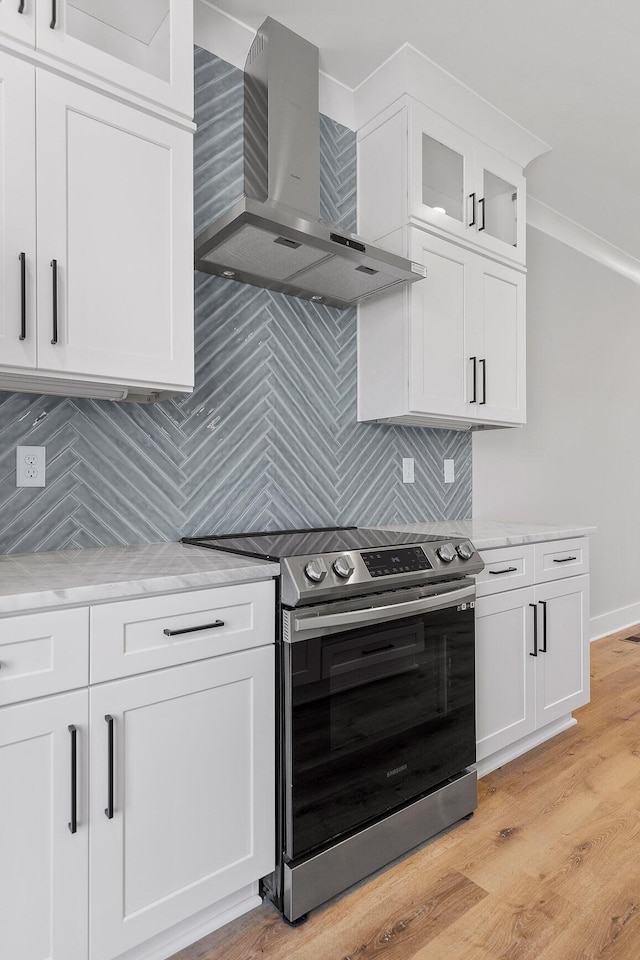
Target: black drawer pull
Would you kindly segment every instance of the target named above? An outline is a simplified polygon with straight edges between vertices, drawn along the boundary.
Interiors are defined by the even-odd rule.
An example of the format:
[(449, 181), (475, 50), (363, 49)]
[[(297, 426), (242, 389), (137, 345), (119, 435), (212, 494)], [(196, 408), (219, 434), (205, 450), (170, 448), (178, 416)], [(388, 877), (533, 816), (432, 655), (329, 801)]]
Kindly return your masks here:
[(51, 17), (50, 28), (55, 30), (57, 21), (57, 4), (56, 0), (51, 0)]
[(528, 604), (534, 611), (534, 648), (533, 652), (529, 652), (529, 655), (536, 657), (538, 656), (538, 638), (537, 615), (537, 604), (533, 603)]
[(75, 725), (68, 725), (68, 730), (71, 735), (71, 819), (68, 825), (69, 831), (74, 835), (77, 831), (77, 729)]
[(469, 403), (477, 403), (477, 358), (478, 357), (474, 356), (469, 359), (473, 364), (473, 383), (472, 381), (473, 396)]
[(561, 563), (578, 560), (576, 556), (570, 556), (572, 557), (567, 557), (560, 559), (554, 559), (553, 562), (556, 563)]
[(21, 332), (19, 338), (23, 342), (26, 338), (26, 254), (23, 252), (19, 254), (21, 281)]
[(25, 0), (20, 0), (20, 2), (18, 8), (18, 13), (20, 14), (24, 14)]
[(113, 819), (114, 813), (114, 718), (110, 715), (105, 715), (105, 720), (108, 725), (108, 776), (107, 799), (107, 806), (105, 809), (105, 814), (108, 819)]
[(487, 403), (487, 370), (486, 359), (482, 359), (478, 361), (482, 366), (482, 373), (483, 395), (483, 399), (479, 402), (481, 406)]
[(476, 225), (476, 193), (474, 192), (469, 195), (469, 198), (472, 202), (472, 218), (468, 226), (472, 226)]
[(517, 572), (517, 567), (510, 567), (500, 570), (490, 570), (488, 571), (490, 575), (500, 575), (509, 573), (513, 572)]
[(542, 645), (540, 649), (542, 653), (547, 653), (547, 601), (539, 601), (543, 609), (543, 641)]
[(363, 649), (361, 652), (362, 657), (374, 655), (384, 651), (391, 650), (395, 648), (395, 644), (389, 644), (371, 649)]
[(478, 206), (482, 205), (481, 206), (482, 214), (482, 225), (478, 227), (478, 231), (485, 231), (485, 198), (478, 199)]
[(220, 627), (225, 625), (225, 621), (217, 620), (215, 622), (199, 626), (185, 628), (174, 630), (172, 630), (165, 628), (163, 632), (166, 636), (171, 637), (215, 628)]

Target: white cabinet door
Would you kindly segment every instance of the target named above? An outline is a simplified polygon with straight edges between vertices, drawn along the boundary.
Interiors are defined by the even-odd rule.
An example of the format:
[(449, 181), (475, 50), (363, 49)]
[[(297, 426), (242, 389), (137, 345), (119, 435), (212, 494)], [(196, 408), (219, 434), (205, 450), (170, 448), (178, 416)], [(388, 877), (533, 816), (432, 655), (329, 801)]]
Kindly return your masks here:
[(427, 278), (415, 284), (409, 289), (410, 317), (409, 354), (410, 384), (409, 408), (412, 412), (467, 418), (474, 415), (475, 408), (467, 394), (467, 370), (474, 352), (472, 311), (473, 307), (469, 294), (470, 276), (475, 269), (475, 254), (414, 228), (411, 232), (411, 258), (427, 266)]
[(410, 111), (409, 134), (409, 214), (441, 230), (469, 241), (475, 239), (477, 219), (477, 188), (475, 184), (475, 140), (459, 127), (423, 106), (414, 103)]
[(475, 319), (478, 339), (477, 362), (478, 405), (477, 410), (478, 419), (508, 423), (526, 423), (526, 368), (525, 275), (516, 270), (477, 256), (475, 260), (474, 302), (477, 312)]
[(0, 53), (0, 366), (34, 367), (36, 362), (36, 194), (35, 147), (35, 68), (7, 54)]
[(37, 73), (38, 191), (38, 363), (41, 370), (189, 389), (193, 384), (193, 286), (191, 200), (191, 134), (59, 77)]
[[(113, 958), (271, 871), (274, 865), (274, 648), (269, 646), (108, 683), (91, 689), (91, 810), (92, 822), (90, 870), (92, 960)], [(107, 819), (109, 788), (109, 726), (104, 717), (113, 717), (113, 819)]]
[[(87, 691), (79, 691), (0, 709), (0, 716), (0, 931), (0, 955), (8, 960), (86, 960), (88, 948), (87, 860), (88, 854), (87, 769)], [(72, 732), (70, 726), (76, 727), (76, 830), (72, 833)]]
[(54, 0), (37, 0), (37, 45), (39, 49), (61, 60), (189, 117), (193, 116), (193, 0)]
[(540, 727), (569, 713), (589, 701), (589, 575), (582, 575), (537, 586), (535, 590), (538, 612), (539, 655), (537, 659), (536, 698), (536, 725)]
[(477, 759), (481, 760), (532, 732), (535, 728), (535, 674), (533, 653), (533, 620), (535, 613), (532, 588), (507, 591), (476, 600), (476, 713)]
[(477, 143), (475, 149), (475, 181), (478, 194), (478, 211), (475, 228), (476, 241), (487, 249), (524, 265), (526, 261), (526, 182), (520, 167), (500, 154), (481, 143)]
[(0, 33), (33, 47), (35, 43), (35, 3), (43, 0), (0, 0)]

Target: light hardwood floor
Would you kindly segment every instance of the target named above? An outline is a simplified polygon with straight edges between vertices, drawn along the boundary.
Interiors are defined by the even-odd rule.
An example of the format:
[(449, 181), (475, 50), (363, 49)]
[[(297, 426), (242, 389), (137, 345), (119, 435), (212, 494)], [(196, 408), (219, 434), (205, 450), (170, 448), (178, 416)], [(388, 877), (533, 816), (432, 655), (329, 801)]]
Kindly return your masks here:
[(628, 630), (592, 644), (592, 703), (576, 712), (579, 725), (482, 779), (479, 784), (479, 808), (471, 820), (325, 908), (312, 911), (306, 924), (296, 929), (287, 927), (268, 903), (174, 956), (176, 960), (499, 960), (640, 960), (640, 646), (621, 639), (639, 630)]

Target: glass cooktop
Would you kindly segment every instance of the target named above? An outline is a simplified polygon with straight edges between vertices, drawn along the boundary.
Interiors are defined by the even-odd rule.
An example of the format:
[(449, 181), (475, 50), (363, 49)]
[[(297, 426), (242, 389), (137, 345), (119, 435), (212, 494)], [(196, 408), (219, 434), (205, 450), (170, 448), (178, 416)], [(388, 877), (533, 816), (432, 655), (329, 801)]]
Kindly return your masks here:
[(361, 527), (337, 527), (331, 528), (274, 531), (206, 537), (183, 537), (182, 542), (224, 551), (277, 561), (287, 557), (326, 554), (405, 544), (443, 541), (443, 537), (423, 534)]

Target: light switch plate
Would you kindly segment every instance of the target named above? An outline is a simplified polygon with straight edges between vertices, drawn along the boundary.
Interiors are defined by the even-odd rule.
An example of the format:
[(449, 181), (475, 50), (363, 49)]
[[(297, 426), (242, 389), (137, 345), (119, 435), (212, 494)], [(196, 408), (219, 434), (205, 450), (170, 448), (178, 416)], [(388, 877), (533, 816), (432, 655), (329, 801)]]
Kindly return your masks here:
[(454, 459), (444, 459), (444, 483), (453, 483), (455, 479)]
[(17, 446), (16, 451), (16, 487), (45, 487), (46, 446)]

